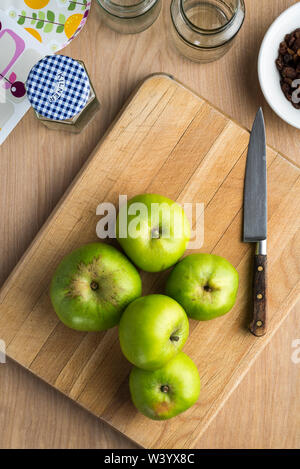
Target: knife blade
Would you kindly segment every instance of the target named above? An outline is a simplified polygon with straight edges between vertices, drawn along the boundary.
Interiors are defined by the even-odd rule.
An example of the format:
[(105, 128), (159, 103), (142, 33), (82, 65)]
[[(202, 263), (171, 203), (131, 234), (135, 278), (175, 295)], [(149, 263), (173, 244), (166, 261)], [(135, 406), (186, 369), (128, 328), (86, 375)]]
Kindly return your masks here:
[(256, 243), (256, 247), (254, 259), (253, 282), (253, 317), (250, 326), (250, 331), (256, 336), (262, 336), (266, 333), (267, 305), (267, 202), (267, 177), (266, 154), (266, 139), (264, 118), (262, 109), (260, 108), (257, 113), (252, 128), (248, 150), (245, 179), (244, 194), (244, 210), (243, 241), (249, 243)]

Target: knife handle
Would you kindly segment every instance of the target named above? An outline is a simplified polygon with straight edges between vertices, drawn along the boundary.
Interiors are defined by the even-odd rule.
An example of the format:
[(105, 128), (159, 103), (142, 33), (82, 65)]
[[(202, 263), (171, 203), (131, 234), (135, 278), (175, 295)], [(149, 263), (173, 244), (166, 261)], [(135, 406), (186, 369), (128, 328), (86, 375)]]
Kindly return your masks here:
[(250, 325), (250, 329), (251, 333), (258, 337), (265, 335), (266, 331), (267, 302), (267, 255), (256, 254), (254, 258), (253, 286), (253, 319)]

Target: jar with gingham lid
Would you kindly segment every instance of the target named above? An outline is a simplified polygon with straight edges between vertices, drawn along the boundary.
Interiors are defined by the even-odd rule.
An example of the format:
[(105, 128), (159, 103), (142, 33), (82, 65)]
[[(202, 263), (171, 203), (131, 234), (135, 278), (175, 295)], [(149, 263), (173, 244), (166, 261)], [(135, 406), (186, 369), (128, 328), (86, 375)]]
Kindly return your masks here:
[(42, 59), (31, 69), (26, 82), (26, 90), (29, 101), (37, 117), (46, 127), (56, 130), (63, 130), (78, 133), (89, 123), (101, 106), (98, 101), (87, 71), (83, 62), (63, 55), (51, 55)]

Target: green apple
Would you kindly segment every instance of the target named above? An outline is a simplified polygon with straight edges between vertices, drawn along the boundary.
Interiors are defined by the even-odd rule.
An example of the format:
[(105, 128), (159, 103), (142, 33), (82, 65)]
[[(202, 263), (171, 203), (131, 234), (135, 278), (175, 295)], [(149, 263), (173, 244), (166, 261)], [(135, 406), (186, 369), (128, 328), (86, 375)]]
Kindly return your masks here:
[(169, 199), (160, 195), (152, 194), (137, 195), (122, 207), (121, 205), (117, 220), (116, 232), (118, 241), (130, 259), (140, 268), (145, 271), (152, 272), (158, 272), (166, 269), (173, 265), (178, 261), (185, 251), (190, 238), (190, 226), (186, 215), (180, 205)]
[(239, 279), (236, 269), (225, 259), (217, 255), (201, 254), (191, 254), (178, 263), (172, 271), (167, 280), (166, 287), (166, 293), (180, 303), (185, 310), (189, 317), (202, 321), (209, 320), (224, 315), (232, 308), (235, 303), (237, 294)]
[(102, 243), (93, 243), (81, 247), (64, 258), (58, 267), (53, 277), (50, 290), (51, 300), (57, 315), (64, 324), (71, 328), (82, 331), (98, 331), (110, 328), (118, 324), (122, 313), (128, 304), (140, 296), (142, 290), (140, 277), (136, 269), (125, 256), (112, 246)]
[(122, 352), (129, 361), (140, 368), (148, 370), (152, 370), (160, 368), (181, 350), (189, 334), (189, 324), (187, 316), (182, 307), (173, 299), (163, 295), (155, 294), (139, 298), (130, 304), (123, 313), (119, 326), (119, 336)]
[(137, 409), (143, 414), (148, 417), (155, 420), (164, 420), (169, 419), (183, 412), (195, 404), (199, 397), (200, 391), (200, 377), (195, 363), (184, 353), (180, 352), (161, 368), (153, 371), (147, 371), (134, 367), (130, 374), (129, 383), (132, 400)]

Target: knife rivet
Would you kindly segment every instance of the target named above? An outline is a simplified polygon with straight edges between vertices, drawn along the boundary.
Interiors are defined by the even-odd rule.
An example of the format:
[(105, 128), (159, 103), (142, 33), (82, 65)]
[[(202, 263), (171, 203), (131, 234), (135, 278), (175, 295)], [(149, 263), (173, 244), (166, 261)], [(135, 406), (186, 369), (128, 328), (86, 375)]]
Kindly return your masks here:
[(263, 295), (262, 294), (258, 294), (257, 296), (257, 300), (258, 298), (259, 300), (263, 298)]
[(257, 270), (261, 272), (262, 270), (263, 272), (263, 267), (262, 266), (258, 266)]
[(256, 324), (257, 327), (261, 327), (263, 324), (263, 322), (261, 321), (257, 321)]

